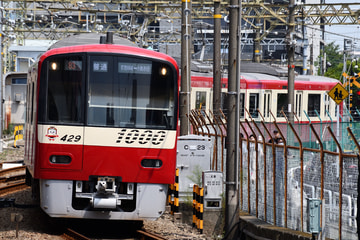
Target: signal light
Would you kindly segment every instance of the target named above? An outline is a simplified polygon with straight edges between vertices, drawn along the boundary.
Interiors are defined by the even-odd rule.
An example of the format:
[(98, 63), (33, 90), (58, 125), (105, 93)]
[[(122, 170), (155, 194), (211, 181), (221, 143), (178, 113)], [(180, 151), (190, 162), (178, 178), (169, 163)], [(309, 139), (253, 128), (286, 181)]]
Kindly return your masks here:
[(356, 90), (356, 95), (360, 96), (360, 90), (358, 90), (357, 92)]

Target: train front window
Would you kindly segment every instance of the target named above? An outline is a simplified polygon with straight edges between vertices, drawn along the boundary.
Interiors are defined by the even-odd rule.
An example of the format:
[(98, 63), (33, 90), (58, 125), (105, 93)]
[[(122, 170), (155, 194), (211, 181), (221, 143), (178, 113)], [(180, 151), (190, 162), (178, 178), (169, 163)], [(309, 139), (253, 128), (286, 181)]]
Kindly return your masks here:
[(83, 124), (83, 102), (82, 91), (84, 83), (83, 56), (73, 55), (71, 56), (62, 56), (50, 57), (44, 62), (45, 68), (43, 68), (41, 75), (41, 81), (39, 99), (39, 122), (69, 124)]
[(148, 60), (123, 57), (107, 56), (99, 56), (95, 55), (90, 57), (89, 91), (88, 100), (88, 114), (87, 125), (100, 126), (139, 128), (175, 129), (175, 97), (174, 74), (173, 69), (166, 65)]

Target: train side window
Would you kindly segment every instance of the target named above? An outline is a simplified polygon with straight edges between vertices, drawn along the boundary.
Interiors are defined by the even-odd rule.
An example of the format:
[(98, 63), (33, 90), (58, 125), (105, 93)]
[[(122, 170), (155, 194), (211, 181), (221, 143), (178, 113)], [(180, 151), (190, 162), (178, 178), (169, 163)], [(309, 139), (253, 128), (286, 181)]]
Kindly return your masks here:
[(245, 102), (244, 98), (245, 100), (245, 95), (244, 93), (240, 93), (240, 118), (244, 118), (245, 108)]
[[(226, 115), (228, 114), (227, 111), (227, 107), (228, 101), (227, 103), (228, 98), (228, 94), (226, 92), (222, 92), (221, 97), (221, 104), (223, 113)], [(240, 93), (240, 110), (239, 108), (240, 113), (239, 114), (240, 118), (244, 118), (245, 108), (245, 103), (244, 98), (245, 100), (245, 95), (244, 93)]]
[(206, 108), (206, 92), (198, 91), (196, 93), (196, 103), (195, 105), (196, 109), (203, 110), (207, 109)]
[(297, 94), (296, 92), (295, 106), (295, 110), (296, 116), (301, 117), (302, 101), (302, 92), (298, 92)]
[(317, 116), (316, 111), (319, 115), (320, 113), (320, 101), (321, 99), (320, 94), (309, 94), (308, 97), (308, 114), (310, 117), (314, 117)]
[(270, 106), (271, 108), (270, 104), (271, 94), (270, 92), (265, 92), (264, 96), (264, 100), (263, 115), (266, 119), (267, 118), (270, 116), (270, 108), (271, 110)]
[(279, 93), (277, 96), (277, 117), (281, 117), (283, 116), (282, 114), (282, 110), (285, 114), (287, 111), (288, 101), (287, 97), (287, 93)]
[(258, 113), (257, 109), (258, 111), (259, 103), (259, 94), (257, 93), (250, 93), (249, 110), (250, 113), (252, 117), (257, 118), (259, 113)]
[(324, 94), (325, 106), (325, 114), (327, 117), (327, 113), (330, 113), (330, 96), (328, 94)]

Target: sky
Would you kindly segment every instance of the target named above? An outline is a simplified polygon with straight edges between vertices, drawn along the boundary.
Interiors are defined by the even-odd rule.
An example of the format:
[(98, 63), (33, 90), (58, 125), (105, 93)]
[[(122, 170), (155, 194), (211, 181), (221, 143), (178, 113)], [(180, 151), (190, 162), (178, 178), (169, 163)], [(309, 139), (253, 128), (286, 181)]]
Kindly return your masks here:
[[(346, 38), (353, 39), (353, 42), (356, 49), (360, 50), (360, 24), (356, 25), (339, 25), (325, 26), (325, 42), (328, 43), (335, 42), (335, 44), (340, 46), (340, 49), (343, 49), (344, 45), (344, 39)], [(359, 4), (359, 0), (325, 0), (325, 3), (355, 3)], [(357, 5), (357, 8), (360, 9), (360, 5)], [(355, 11), (358, 9), (353, 9), (351, 10)]]

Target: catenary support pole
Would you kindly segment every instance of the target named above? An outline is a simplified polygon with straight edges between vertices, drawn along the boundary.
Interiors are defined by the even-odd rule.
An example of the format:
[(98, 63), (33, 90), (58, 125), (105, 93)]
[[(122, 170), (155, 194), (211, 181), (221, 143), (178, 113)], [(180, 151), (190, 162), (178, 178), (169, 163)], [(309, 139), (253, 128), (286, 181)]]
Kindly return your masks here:
[(182, 24), (181, 29), (182, 33), (181, 48), (181, 86), (179, 103), (180, 121), (180, 136), (187, 135), (189, 132), (189, 120), (186, 115), (190, 116), (189, 112), (190, 106), (190, 93), (191, 71), (190, 55), (191, 45), (191, 0), (182, 0)]
[(295, 5), (295, 0), (290, 0), (289, 5), (289, 21), (288, 30), (286, 38), (287, 42), (288, 66), (288, 121), (293, 124), (294, 122), (294, 88), (295, 68), (294, 60), (295, 54), (295, 48), (296, 44), (295, 33), (295, 18), (294, 13)]
[(213, 66), (213, 112), (216, 117), (220, 116), (221, 100), (221, 17), (222, 19), (220, 4), (220, 0), (215, 0), (214, 3), (214, 41)]
[(236, 85), (237, 51), (238, 18), (239, 5), (237, 0), (231, 0), (229, 7), (230, 16), (229, 33), (229, 47), (228, 54), (229, 52), (228, 69), (228, 100), (227, 107), (228, 111), (227, 124), (227, 136), (226, 147), (227, 151), (226, 160), (226, 195), (225, 199), (226, 203), (225, 216), (225, 231), (226, 239), (238, 239), (239, 219), (239, 211), (238, 190), (236, 185), (237, 181), (236, 170), (236, 153), (237, 149), (236, 142), (236, 121), (240, 121), (236, 117), (236, 112), (237, 94)]

